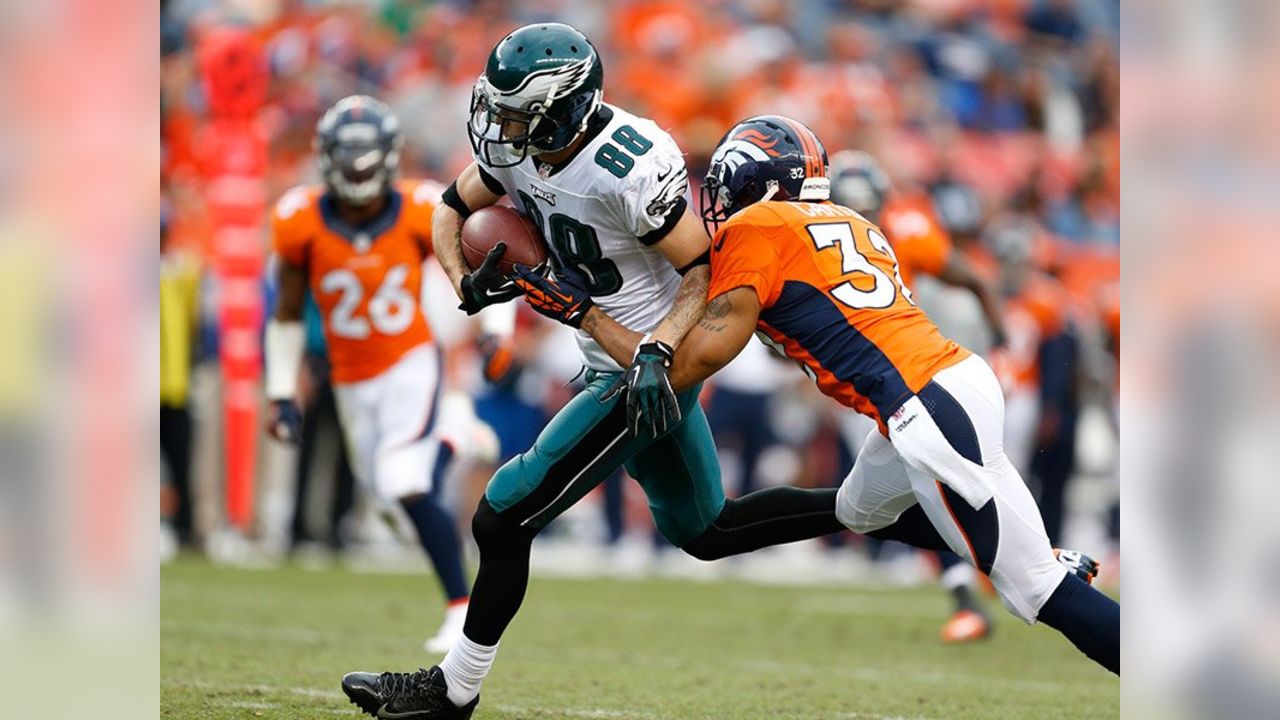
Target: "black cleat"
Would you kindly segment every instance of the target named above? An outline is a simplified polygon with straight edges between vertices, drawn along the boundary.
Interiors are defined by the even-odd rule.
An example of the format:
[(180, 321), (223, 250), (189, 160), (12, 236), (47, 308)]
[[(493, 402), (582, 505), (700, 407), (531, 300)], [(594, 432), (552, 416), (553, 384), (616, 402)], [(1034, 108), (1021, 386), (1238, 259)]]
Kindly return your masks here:
[(447, 698), (447, 687), (443, 674), (437, 665), (429, 670), (421, 669), (413, 673), (380, 673), (353, 672), (343, 676), (342, 687), (350, 702), (369, 715), (384, 720), (468, 720), (479, 702), (478, 696), (464, 707), (456, 707)]

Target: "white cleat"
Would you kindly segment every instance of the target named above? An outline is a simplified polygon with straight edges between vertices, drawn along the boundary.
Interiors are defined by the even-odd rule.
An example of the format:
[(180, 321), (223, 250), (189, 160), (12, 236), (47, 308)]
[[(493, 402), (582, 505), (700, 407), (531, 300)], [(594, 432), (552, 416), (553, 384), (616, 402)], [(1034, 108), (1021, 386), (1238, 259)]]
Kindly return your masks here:
[(447, 653), (462, 635), (468, 605), (464, 603), (451, 606), (447, 609), (445, 619), (435, 635), (426, 640), (423, 647), (426, 652), (433, 654), (442, 654)]

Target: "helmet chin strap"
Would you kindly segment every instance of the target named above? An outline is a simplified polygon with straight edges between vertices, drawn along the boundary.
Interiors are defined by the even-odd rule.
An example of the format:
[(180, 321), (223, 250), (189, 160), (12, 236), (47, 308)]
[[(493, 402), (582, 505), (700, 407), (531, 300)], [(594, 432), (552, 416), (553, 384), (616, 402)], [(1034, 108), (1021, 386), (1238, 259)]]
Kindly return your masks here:
[(766, 183), (766, 189), (764, 195), (756, 202), (763, 202), (771, 199), (779, 192), (779, 183), (775, 180), (768, 180)]

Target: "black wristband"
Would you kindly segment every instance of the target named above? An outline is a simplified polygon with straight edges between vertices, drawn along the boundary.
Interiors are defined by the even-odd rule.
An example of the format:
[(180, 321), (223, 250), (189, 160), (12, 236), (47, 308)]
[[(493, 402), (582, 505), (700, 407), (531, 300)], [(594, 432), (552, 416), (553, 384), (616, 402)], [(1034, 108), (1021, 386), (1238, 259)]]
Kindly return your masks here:
[(446, 188), (442, 195), (442, 204), (449, 207), (457, 212), (464, 220), (472, 214), (472, 211), (461, 198), (457, 190), (457, 183), (456, 179), (451, 185)]
[(708, 250), (694, 259), (684, 266), (676, 270), (682, 276), (695, 267), (702, 265), (709, 265), (711, 261), (710, 250), (708, 247)]

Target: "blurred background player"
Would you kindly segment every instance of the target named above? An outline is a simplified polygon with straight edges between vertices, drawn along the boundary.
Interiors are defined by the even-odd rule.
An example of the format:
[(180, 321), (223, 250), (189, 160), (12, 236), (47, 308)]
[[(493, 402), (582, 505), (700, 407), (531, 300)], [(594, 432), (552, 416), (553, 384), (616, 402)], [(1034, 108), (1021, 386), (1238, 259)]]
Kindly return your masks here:
[(398, 121), (386, 105), (366, 95), (342, 98), (319, 120), (315, 143), (324, 186), (295, 188), (280, 199), (272, 216), (273, 239), (278, 261), (279, 285), (276, 310), (266, 329), (266, 393), (271, 402), (267, 428), (276, 439), (297, 442), (302, 422), (296, 399), (299, 370), (305, 348), (305, 329), (301, 323), (305, 296), (309, 287), (323, 318), (336, 404), (355, 475), (382, 502), (399, 504), (409, 518), (442, 583), (447, 605), (444, 623), (424, 644), (428, 652), (445, 652), (460, 635), (469, 596), (454, 517), (440, 501), (441, 486), (455, 448), (441, 440), (436, 421), (440, 412), (441, 358), (420, 305), (423, 264), (431, 251), (432, 188), (424, 183), (395, 179), (402, 140)]
[(160, 231), (161, 246), (159, 296), (160, 322), (160, 446), (168, 481), (161, 500), (161, 513), (171, 534), (162, 534), (162, 556), (170, 555), (179, 547), (193, 543), (192, 483), (191, 479), (193, 435), (193, 423), (189, 404), (192, 367), (196, 359), (199, 340), (199, 268), (197, 259), (190, 253), (173, 248), (170, 242), (168, 208), (162, 208)]
[(1015, 465), (1024, 473), (1036, 494), (1051, 543), (1060, 541), (1064, 521), (1066, 490), (1074, 470), (1081, 387), (1081, 345), (1078, 329), (1070, 314), (1068, 293), (1060, 281), (1040, 268), (1047, 267), (1049, 259), (1036, 256), (1048, 250), (1037, 222), (1024, 215), (1020, 221), (1007, 215), (992, 223), (988, 245), (997, 263), (1000, 290), (1004, 298), (1009, 338), (1007, 344), (992, 354), (992, 365), (1002, 382), (1009, 419), (1005, 439)]
[[(963, 255), (955, 251), (947, 232), (935, 217), (930, 196), (922, 193), (896, 190), (884, 168), (867, 152), (844, 150), (830, 157), (831, 198), (834, 203), (850, 208), (880, 227), (894, 249), (903, 283), (917, 293), (919, 303), (937, 323), (944, 336), (958, 341), (967, 340), (963, 329), (950, 327), (946, 320), (957, 316), (955, 312), (935, 312), (928, 292), (918, 293), (917, 276), (928, 275), (944, 284), (968, 291), (979, 303), (992, 346), (1002, 346), (1005, 341), (1004, 321), (996, 289), (983, 280)], [(975, 570), (952, 552), (938, 553), (942, 585), (954, 596), (955, 610), (940, 632), (944, 642), (967, 642), (987, 637), (991, 629), (990, 619), (975, 596), (978, 580)], [(844, 424), (857, 444), (867, 435), (867, 419), (856, 413), (843, 413), (847, 418)]]

